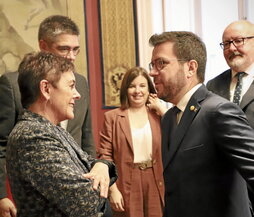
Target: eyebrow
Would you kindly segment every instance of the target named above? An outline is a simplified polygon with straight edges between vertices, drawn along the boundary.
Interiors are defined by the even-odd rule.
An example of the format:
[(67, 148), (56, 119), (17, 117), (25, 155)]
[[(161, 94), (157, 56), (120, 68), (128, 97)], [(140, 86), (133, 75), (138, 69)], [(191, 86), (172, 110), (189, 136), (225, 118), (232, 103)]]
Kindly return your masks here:
[(70, 84), (74, 84), (72, 83), (76, 84), (76, 80), (74, 79), (72, 79), (67, 82)]
[(68, 48), (75, 49), (76, 47), (76, 49), (81, 47), (79, 46), (74, 46), (74, 47), (67, 45), (57, 45), (56, 47), (64, 48)]

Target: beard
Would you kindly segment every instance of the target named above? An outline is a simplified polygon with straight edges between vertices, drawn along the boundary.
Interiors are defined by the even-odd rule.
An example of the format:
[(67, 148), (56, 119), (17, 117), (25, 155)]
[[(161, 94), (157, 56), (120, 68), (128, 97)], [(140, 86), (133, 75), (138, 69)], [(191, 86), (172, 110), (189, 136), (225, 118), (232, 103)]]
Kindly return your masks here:
[(181, 91), (186, 85), (187, 84), (184, 71), (183, 68), (180, 68), (176, 73), (176, 77), (169, 79), (161, 84), (163, 87), (157, 89), (157, 94), (159, 98), (167, 102), (175, 103), (175, 99)]
[(244, 70), (241, 68), (245, 65), (244, 62), (245, 64), (245, 59), (243, 55), (242, 54), (238, 52), (235, 52), (230, 55), (229, 56), (226, 60), (229, 67), (235, 71), (237, 72), (240, 71)]

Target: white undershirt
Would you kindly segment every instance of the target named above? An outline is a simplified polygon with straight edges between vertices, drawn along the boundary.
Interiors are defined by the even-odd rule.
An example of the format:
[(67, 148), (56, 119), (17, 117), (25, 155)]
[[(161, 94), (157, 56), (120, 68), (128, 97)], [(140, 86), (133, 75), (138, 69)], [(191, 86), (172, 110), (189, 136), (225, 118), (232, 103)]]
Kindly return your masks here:
[(148, 120), (144, 127), (140, 128), (135, 128), (131, 127), (132, 138), (134, 155), (134, 163), (138, 163), (152, 159), (152, 134), (150, 124)]
[[(245, 73), (242, 79), (242, 88), (241, 97), (240, 101), (241, 101), (244, 94), (246, 93), (254, 79), (254, 64), (252, 64), (245, 72)], [(232, 75), (230, 87), (230, 101), (233, 101), (234, 92), (236, 87), (237, 79), (236, 74), (238, 73), (234, 71), (232, 71), (231, 75)]]
[(64, 129), (67, 130), (68, 120), (65, 120), (60, 122), (60, 126)]

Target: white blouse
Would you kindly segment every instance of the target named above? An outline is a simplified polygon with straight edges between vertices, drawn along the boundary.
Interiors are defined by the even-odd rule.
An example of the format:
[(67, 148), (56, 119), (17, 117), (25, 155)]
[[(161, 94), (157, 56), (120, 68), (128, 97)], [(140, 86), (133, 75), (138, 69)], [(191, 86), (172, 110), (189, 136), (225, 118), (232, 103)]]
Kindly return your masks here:
[(132, 138), (134, 155), (134, 163), (138, 163), (152, 159), (152, 134), (150, 124), (148, 120), (144, 127), (140, 128), (135, 128), (131, 127)]

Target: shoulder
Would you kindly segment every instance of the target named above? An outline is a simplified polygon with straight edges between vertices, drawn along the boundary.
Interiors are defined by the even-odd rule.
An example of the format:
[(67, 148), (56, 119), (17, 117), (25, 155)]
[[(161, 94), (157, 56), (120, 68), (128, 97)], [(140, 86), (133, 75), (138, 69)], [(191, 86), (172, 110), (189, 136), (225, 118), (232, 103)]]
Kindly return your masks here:
[(152, 119), (160, 121), (161, 117), (161, 116), (156, 113), (156, 112), (152, 110), (152, 111), (148, 109), (147, 112), (148, 110), (148, 115), (150, 119)]
[(30, 137), (31, 135), (35, 134), (39, 136), (51, 135), (52, 133), (53, 135), (56, 133), (55, 130), (56, 126), (53, 125), (53, 124), (43, 117), (35, 113), (33, 113), (25, 109), (24, 109), (22, 114), (18, 117), (18, 121), (15, 127), (15, 130), (22, 136), (26, 136)]
[[(217, 108), (224, 104), (227, 104), (232, 105), (233, 103), (222, 97), (208, 90), (206, 86), (202, 85), (192, 96), (190, 100), (187, 105), (188, 108), (193, 106), (197, 109), (199, 109), (199, 108), (203, 111), (210, 112), (208, 111), (213, 111), (217, 110)], [(234, 108), (234, 105), (233, 106)]]
[(9, 83), (17, 85), (18, 73), (19, 72), (6, 72), (8, 73), (4, 73), (1, 77), (0, 75), (0, 81), (8, 81)]
[(226, 78), (230, 78), (231, 74), (231, 70), (229, 69), (220, 74), (215, 77), (207, 82), (207, 86), (208, 86), (215, 83), (220, 82), (224, 82)]
[(85, 80), (86, 81), (85, 75), (84, 77), (83, 75), (76, 72), (74, 72), (75, 78), (82, 79), (80, 80)]
[(114, 120), (118, 118), (118, 117), (122, 118), (120, 117), (124, 117), (128, 116), (128, 110), (126, 109), (124, 110), (120, 108), (115, 108), (117, 109), (113, 109), (108, 111), (104, 113), (104, 118), (107, 120), (112, 119), (110, 120)]
[(235, 104), (224, 98), (210, 91), (208, 91), (205, 98), (201, 101), (199, 102), (200, 104), (200, 114), (203, 114), (206, 118), (210, 117), (211, 118), (211, 122), (219, 122), (227, 118), (229, 119), (225, 121), (229, 121), (231, 117), (236, 117), (241, 118), (245, 116), (245, 115), (241, 108)]
[(126, 115), (127, 114), (127, 110), (123, 110), (120, 108), (115, 108), (117, 109), (113, 109), (105, 112), (104, 115), (105, 116), (113, 116), (122, 115)]
[(84, 87), (84, 85), (87, 86), (88, 85), (88, 81), (87, 81), (86, 77), (78, 73), (74, 72), (74, 74), (76, 81), (77, 85), (82, 84)]
[(74, 74), (76, 82), (76, 87), (78, 91), (81, 95), (86, 95), (84, 96), (88, 97), (89, 93), (88, 81), (87, 80), (84, 76), (78, 73), (74, 72)]

